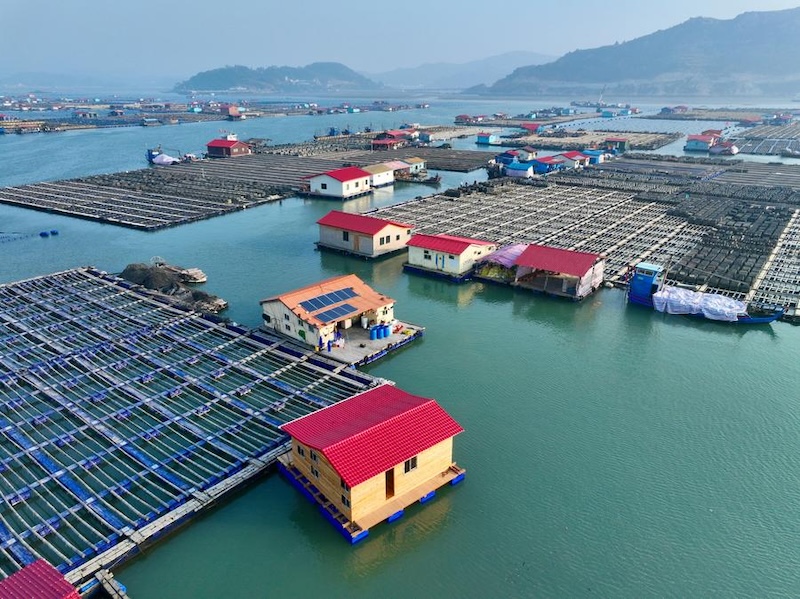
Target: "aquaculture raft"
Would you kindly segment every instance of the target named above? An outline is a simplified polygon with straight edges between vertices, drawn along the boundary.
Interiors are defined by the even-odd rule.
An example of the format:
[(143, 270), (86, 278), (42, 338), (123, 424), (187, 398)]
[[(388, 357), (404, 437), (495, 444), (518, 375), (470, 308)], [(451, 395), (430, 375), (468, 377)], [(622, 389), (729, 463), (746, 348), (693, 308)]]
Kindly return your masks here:
[(163, 303), (163, 298), (140, 290), (115, 277), (87, 267), (0, 286), (0, 342), (4, 349), (0, 358), (0, 494), (0, 575), (6, 576), (41, 557), (50, 562), (75, 585), (128, 556), (169, 529), (185, 521), (229, 491), (265, 471), (286, 448), (287, 439), (278, 426), (375, 385), (374, 379), (280, 339)]

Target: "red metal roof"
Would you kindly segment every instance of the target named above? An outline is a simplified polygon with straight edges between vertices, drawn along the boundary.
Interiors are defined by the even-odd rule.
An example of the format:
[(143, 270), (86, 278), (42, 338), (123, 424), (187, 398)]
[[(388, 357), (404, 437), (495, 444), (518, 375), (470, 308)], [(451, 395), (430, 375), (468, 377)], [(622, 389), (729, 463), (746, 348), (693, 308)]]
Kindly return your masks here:
[(516, 266), (524, 266), (538, 270), (544, 270), (581, 277), (585, 275), (592, 267), (601, 255), (590, 253), (567, 250), (546, 246), (530, 244), (515, 261)]
[(317, 221), (318, 224), (370, 235), (374, 235), (383, 230), (386, 226), (391, 225), (407, 229), (412, 228), (411, 225), (364, 215), (343, 212), (337, 210), (333, 210)]
[(44, 560), (39, 559), (0, 581), (0, 598), (5, 599), (80, 599), (78, 592), (63, 576), (60, 572)]
[(407, 244), (409, 246), (418, 247), (431, 250), (460, 255), (472, 245), (494, 245), (494, 242), (447, 235), (438, 235), (416, 234), (411, 237)]
[(385, 384), (286, 424), (280, 428), (301, 443), (320, 451), (349, 486), (353, 487), (397, 465), (464, 430), (435, 400), (410, 394), (391, 385)]
[(306, 179), (314, 178), (319, 176), (326, 175), (341, 182), (345, 182), (362, 178), (369, 178), (371, 174), (358, 167), (346, 167), (344, 168), (336, 169), (315, 175), (304, 177)]
[(687, 135), (687, 141), (713, 142), (717, 137), (710, 135)]
[(208, 143), (206, 147), (232, 148), (238, 144), (248, 145), (238, 140), (215, 139)]
[(559, 154), (562, 156), (571, 160), (587, 159), (588, 157), (578, 151), (570, 151)]

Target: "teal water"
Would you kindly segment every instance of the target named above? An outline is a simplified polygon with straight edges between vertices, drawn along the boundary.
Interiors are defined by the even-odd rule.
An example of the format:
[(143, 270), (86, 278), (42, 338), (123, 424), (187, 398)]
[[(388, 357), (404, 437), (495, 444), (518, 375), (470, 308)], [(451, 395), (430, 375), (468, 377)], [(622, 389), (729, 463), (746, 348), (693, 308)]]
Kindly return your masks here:
[[(761, 328), (746, 328), (660, 315), (626, 305), (620, 291), (604, 290), (579, 305), (477, 283), (458, 285), (402, 273), (402, 256), (374, 263), (313, 251), (317, 219), (334, 206), (328, 202), (293, 199), (156, 233), (143, 233), (0, 205), (0, 231), (19, 231), (33, 236), (0, 244), (0, 281), (9, 281), (91, 263), (110, 272), (158, 254), (176, 263), (201, 267), (210, 277), (204, 288), (230, 300), (229, 318), (257, 327), (260, 298), (329, 276), (352, 272), (396, 299), (398, 317), (427, 326), (425, 338), (367, 369), (373, 375), (389, 378), (408, 391), (436, 398), (466, 429), (455, 443), (455, 459), (469, 471), (462, 486), (445, 489), (431, 504), (411, 508), (399, 523), (377, 526), (364, 543), (350, 548), (306, 501), (278, 476), (268, 476), (114, 572), (135, 598), (284, 597), (792, 597), (800, 595), (800, 516), (800, 392), (800, 330), (782, 322)], [(56, 156), (91, 151), (103, 131), (47, 140)], [(0, 138), (1, 179), (29, 176), (16, 171)], [(42, 165), (31, 164), (31, 176), (59, 178), (59, 166), (42, 158)], [(409, 189), (375, 201), (389, 203), (424, 192)], [(61, 231), (57, 238), (41, 239), (34, 233), (54, 227)], [(123, 143), (139, 151), (138, 129)], [(371, 205), (362, 199), (346, 208), (363, 210)], [(108, 166), (88, 159), (85, 169)]]

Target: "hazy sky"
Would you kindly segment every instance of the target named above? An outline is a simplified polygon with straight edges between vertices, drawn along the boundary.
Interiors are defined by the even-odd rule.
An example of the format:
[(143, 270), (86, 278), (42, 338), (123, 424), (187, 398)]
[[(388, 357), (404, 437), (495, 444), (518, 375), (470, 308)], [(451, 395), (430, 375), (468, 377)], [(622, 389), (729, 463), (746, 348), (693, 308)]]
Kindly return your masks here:
[(518, 0), (510, 2), (467, 0), (312, 0), (301, 1), (161, 0), (138, 2), (89, 2), (85, 0), (0, 0), (0, 18), (5, 25), (0, 36), (0, 75), (22, 72), (113, 73), (138, 78), (142, 75), (187, 77), (200, 71), (236, 63), (251, 66), (288, 65), (296, 66), (318, 61), (337, 61), (361, 71), (378, 72), (430, 62), (465, 62), (505, 52), (523, 50), (555, 55), (630, 39), (678, 24), (695, 15), (727, 19), (746, 11), (776, 10), (800, 6), (800, 0), (570, 0)]

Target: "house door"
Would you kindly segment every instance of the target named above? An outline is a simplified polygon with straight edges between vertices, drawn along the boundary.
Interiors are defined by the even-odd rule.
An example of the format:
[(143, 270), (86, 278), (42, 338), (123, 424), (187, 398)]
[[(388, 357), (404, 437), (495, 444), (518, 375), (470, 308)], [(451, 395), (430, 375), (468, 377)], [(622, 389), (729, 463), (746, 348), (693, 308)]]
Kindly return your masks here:
[(389, 499), (393, 497), (395, 492), (394, 489), (394, 469), (385, 471), (386, 489), (386, 499)]

